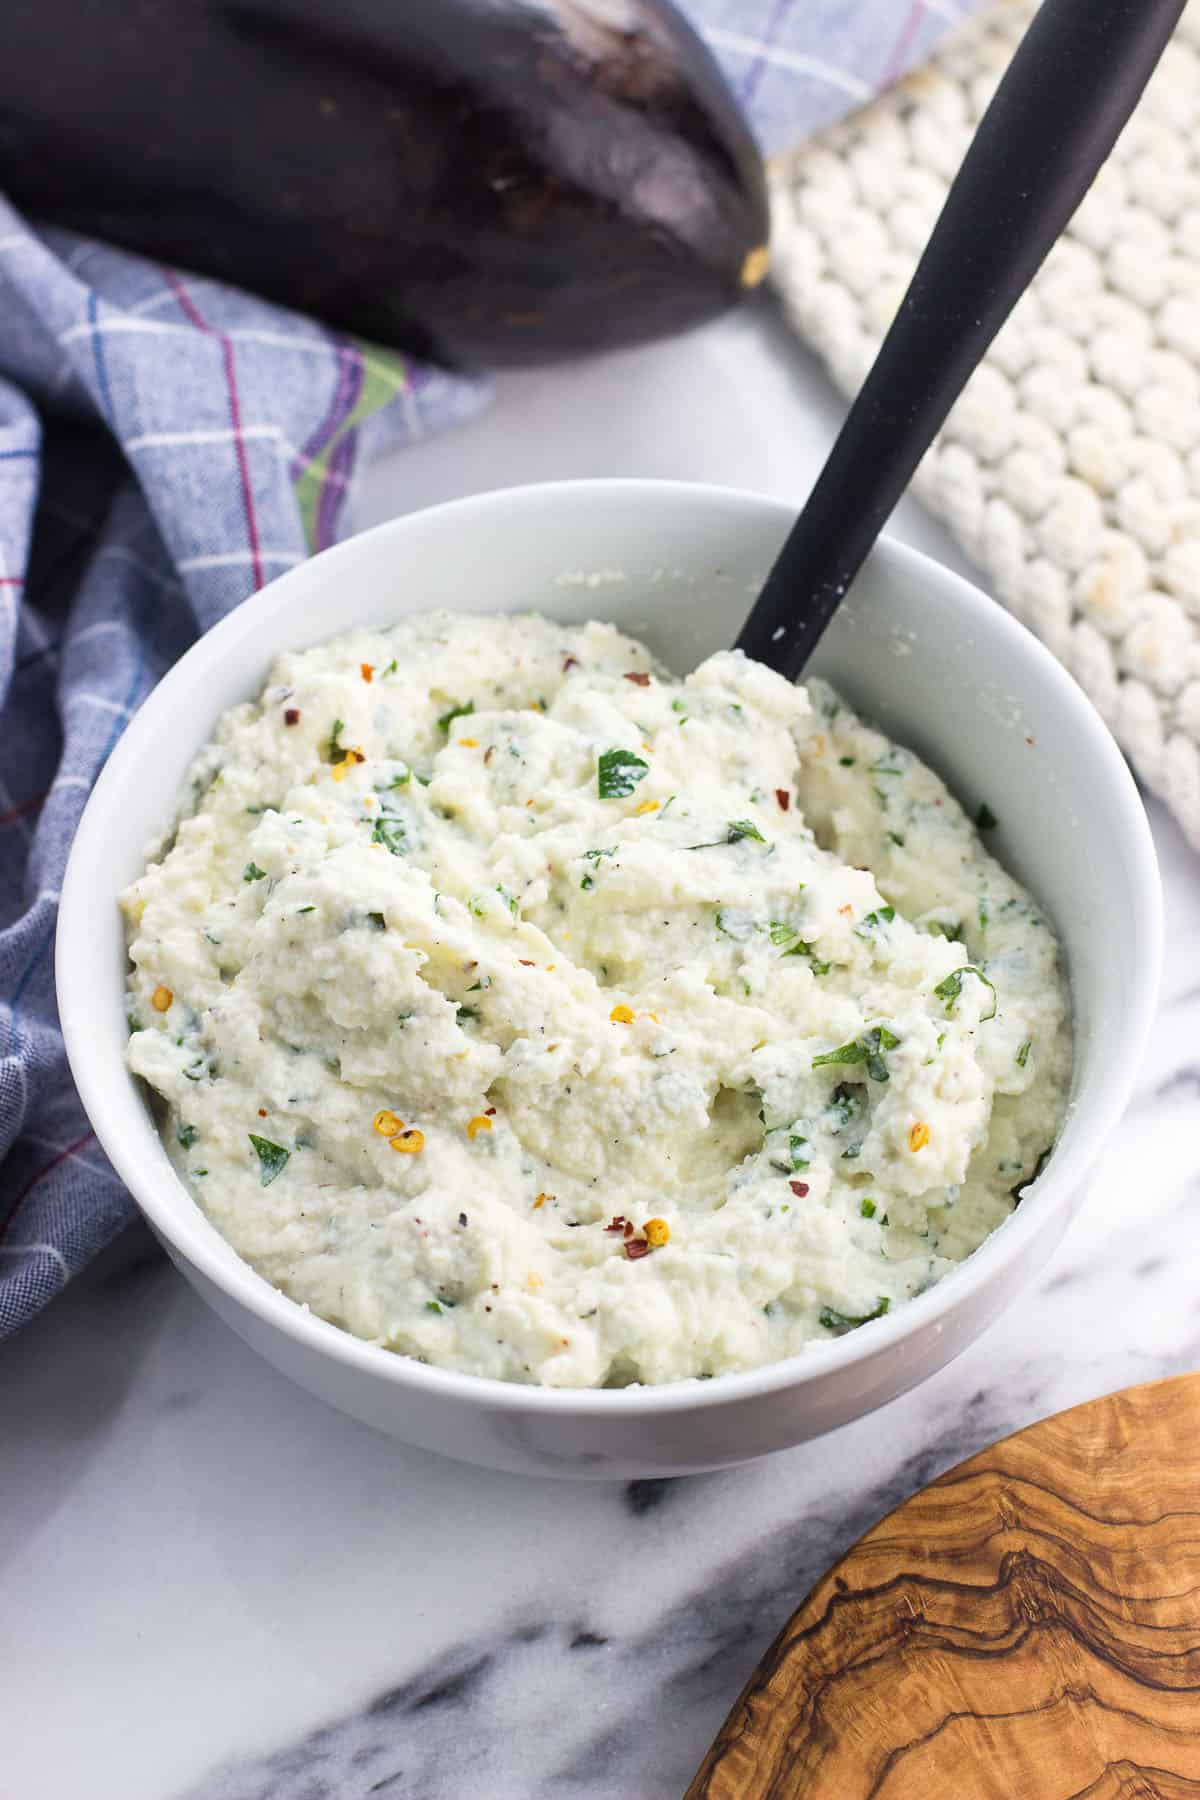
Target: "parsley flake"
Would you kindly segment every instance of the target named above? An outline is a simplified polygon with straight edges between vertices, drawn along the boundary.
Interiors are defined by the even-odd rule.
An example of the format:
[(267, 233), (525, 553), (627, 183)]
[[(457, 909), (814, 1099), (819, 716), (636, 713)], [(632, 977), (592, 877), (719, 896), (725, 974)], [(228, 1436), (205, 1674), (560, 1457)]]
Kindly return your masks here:
[(812, 1068), (832, 1065), (865, 1063), (869, 1077), (878, 1082), (886, 1082), (890, 1079), (883, 1053), (899, 1047), (900, 1039), (884, 1025), (869, 1028), (860, 1038), (814, 1058)]
[(249, 1139), (259, 1159), (261, 1174), (261, 1184), (264, 1188), (272, 1183), (282, 1171), (289, 1159), (290, 1153), (287, 1149), (269, 1140), (254, 1133), (248, 1133)]
[(620, 748), (611, 748), (598, 757), (597, 772), (599, 798), (605, 799), (622, 798), (631, 794), (649, 771), (649, 765), (643, 758), (630, 751)]
[(966, 965), (951, 973), (935, 986), (933, 993), (944, 1002), (946, 1016), (951, 1015), (962, 990), (963, 976), (972, 975), (989, 989), (992, 997), (991, 1011), (980, 1015), (980, 1021), (984, 1022), (996, 1016), (998, 1001), (997, 991), (993, 983), (974, 965)]
[(377, 818), (372, 831), (371, 842), (383, 845), (394, 856), (403, 856), (407, 849), (407, 837), (403, 821), (393, 814), (384, 814)]
[(884, 925), (890, 924), (895, 918), (895, 909), (889, 904), (867, 914), (855, 928), (855, 935), (867, 939), (877, 936)]
[(890, 1308), (890, 1298), (885, 1296), (879, 1299), (875, 1307), (869, 1312), (862, 1315), (852, 1315), (841, 1312), (829, 1306), (822, 1307), (819, 1316), (819, 1322), (825, 1329), (840, 1335), (886, 1315)]
[(448, 736), (451, 727), (455, 719), (472, 715), (475, 710), (474, 701), (470, 700), (465, 703), (455, 703), (443, 714), (437, 719), (437, 725), (443, 736)]

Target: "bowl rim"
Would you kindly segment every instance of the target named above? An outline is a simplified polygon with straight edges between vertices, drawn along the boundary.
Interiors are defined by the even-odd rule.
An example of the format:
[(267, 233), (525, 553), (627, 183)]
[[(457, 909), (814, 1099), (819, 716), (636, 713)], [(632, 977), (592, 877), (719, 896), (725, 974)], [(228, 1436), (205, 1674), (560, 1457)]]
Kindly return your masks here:
[[(425, 1364), (332, 1325), (283, 1293), (230, 1250), (164, 1157), (162, 1178), (108, 1120), (101, 1063), (73, 974), (89, 957), (88, 909), (95, 896), (94, 867), (103, 867), (103, 823), (160, 731), (186, 713), (185, 695), (244, 638), (286, 610), (294, 591), (336, 574), (345, 564), (401, 541), (412, 524), (437, 518), (482, 524), (490, 511), (577, 499), (616, 509), (669, 497), (705, 508), (722, 506), (787, 527), (799, 508), (787, 500), (722, 485), (621, 476), (529, 484), (468, 495), (387, 520), (326, 549), (267, 583), (201, 636), (165, 674), (127, 725), (98, 777), (80, 818), (63, 880), (56, 933), (55, 978), (67, 1061), (98, 1142), (155, 1232), (195, 1270), (230, 1299), (301, 1347), (393, 1386), (494, 1411), (587, 1418), (652, 1417), (719, 1408), (745, 1399), (798, 1388), (885, 1356), (925, 1329), (937, 1330), (1015, 1262), (1042, 1230), (1048, 1213), (1068, 1206), (1096, 1154), (1075, 1131), (1023, 1193), (1022, 1203), (970, 1256), (930, 1288), (887, 1316), (829, 1343), (813, 1343), (777, 1362), (724, 1375), (617, 1389), (565, 1388), (519, 1383)], [(1135, 782), (1113, 737), (1073, 677), (1037, 637), (975, 584), (915, 548), (883, 534), (870, 554), (952, 589), (981, 631), (1007, 638), (1046, 678), (1123, 814), (1132, 899), (1138, 915), (1133, 945), (1144, 974), (1134, 985), (1132, 1015), (1098, 1094), (1077, 1097), (1067, 1117), (1071, 1123), (1082, 1108), (1097, 1112), (1089, 1131), (1103, 1141), (1129, 1102), (1155, 1011), (1161, 977), (1164, 927), (1161, 880), (1149, 825)]]

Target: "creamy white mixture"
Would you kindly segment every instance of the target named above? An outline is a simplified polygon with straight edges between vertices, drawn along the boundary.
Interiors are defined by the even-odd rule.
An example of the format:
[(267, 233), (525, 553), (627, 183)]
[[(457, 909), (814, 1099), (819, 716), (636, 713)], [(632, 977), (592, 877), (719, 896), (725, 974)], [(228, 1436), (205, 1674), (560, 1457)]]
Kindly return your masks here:
[(543, 619), (434, 615), (281, 657), (260, 700), (233, 709), (194, 768), (191, 796), (172, 843), (123, 897), (131, 944), (129, 1064), (161, 1097), (169, 1153), (209, 1218), (242, 1256), (291, 1297), (354, 1334), (431, 1363), (515, 1381), (589, 1387), (709, 1376), (770, 1362), (876, 1317), (936, 1282), (1003, 1220), (1057, 1134), (1070, 1071), (1069, 1010), (1052, 931), (936, 776), (812, 681), (806, 690), (731, 652), (675, 682), (641, 646), (601, 623), (570, 630)]

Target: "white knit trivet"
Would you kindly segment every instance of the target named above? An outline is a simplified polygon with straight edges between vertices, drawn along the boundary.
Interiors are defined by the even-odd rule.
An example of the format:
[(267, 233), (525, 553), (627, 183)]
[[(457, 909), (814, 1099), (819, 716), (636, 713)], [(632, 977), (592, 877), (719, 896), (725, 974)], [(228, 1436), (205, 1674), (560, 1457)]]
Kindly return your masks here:
[[(916, 489), (985, 573), (986, 585), (1058, 655), (1088, 692), (1147, 786), (1166, 800), (1192, 839), (1200, 845), (1200, 0), (1192, 0), (1143, 101), (1085, 202), (965, 391), (917, 474)], [(898, 304), (976, 123), (1034, 9), (1033, 0), (1003, 0), (949, 41), (934, 62), (774, 168), (774, 272), (791, 319), (847, 393), (858, 387)]]

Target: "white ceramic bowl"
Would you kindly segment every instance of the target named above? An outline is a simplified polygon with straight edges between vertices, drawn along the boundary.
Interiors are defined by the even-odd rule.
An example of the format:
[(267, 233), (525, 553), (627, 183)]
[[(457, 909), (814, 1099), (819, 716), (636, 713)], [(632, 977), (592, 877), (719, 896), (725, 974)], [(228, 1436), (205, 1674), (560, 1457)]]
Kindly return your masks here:
[(491, 612), (534, 607), (571, 623), (598, 615), (641, 637), (680, 674), (731, 640), (792, 519), (785, 504), (731, 491), (644, 481), (594, 481), (492, 493), (397, 520), (331, 549), (272, 583), (198, 642), (149, 697), (116, 746), (82, 818), (63, 887), (57, 948), (59, 1006), (71, 1067), (98, 1138), (179, 1268), (225, 1320), (272, 1364), (323, 1399), (378, 1428), (429, 1449), (508, 1470), (593, 1478), (676, 1474), (736, 1463), (807, 1439), (890, 1400), (947, 1362), (1011, 1304), (1053, 1251), (1080, 1201), (1082, 1181), (1127, 1102), (1155, 1008), (1161, 960), (1161, 894), (1149, 826), (1116, 744), (1078, 687), (1036, 639), (983, 594), (941, 566), (894, 542), (879, 543), (813, 664), (882, 727), (938, 768), (969, 807), (985, 799), (999, 819), (993, 848), (1050, 913), (1066, 951), (1075, 1012), (1075, 1069), (1070, 1111), (1054, 1155), (1012, 1216), (959, 1270), (888, 1318), (756, 1372), (652, 1388), (575, 1392), (519, 1386), (430, 1368), (357, 1340), (292, 1303), (242, 1262), (209, 1224), (171, 1168), (141, 1092), (125, 1069), (124, 942), (115, 895), (142, 870), (146, 842), (171, 820), (189, 762), (229, 705), (258, 693), (278, 650), (311, 645), (347, 628), (433, 607)]

